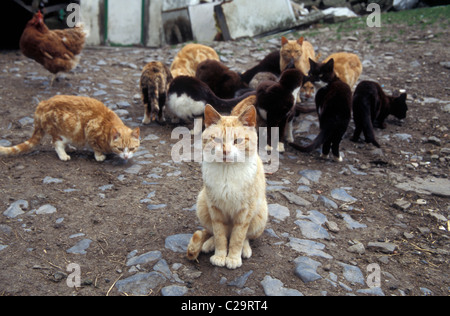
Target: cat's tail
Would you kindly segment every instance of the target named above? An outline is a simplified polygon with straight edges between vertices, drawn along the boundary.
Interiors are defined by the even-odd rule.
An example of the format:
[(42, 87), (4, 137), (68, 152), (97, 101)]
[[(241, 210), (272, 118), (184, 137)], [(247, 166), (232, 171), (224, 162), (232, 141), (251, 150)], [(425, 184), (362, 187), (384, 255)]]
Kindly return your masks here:
[(12, 156), (17, 155), (31, 151), (35, 146), (39, 145), (41, 140), (44, 136), (45, 132), (40, 126), (36, 125), (32, 136), (30, 139), (23, 143), (12, 147), (1, 147), (0, 145), (0, 156)]
[(212, 237), (211, 233), (206, 230), (202, 230), (202, 231), (198, 230), (200, 231), (195, 232), (192, 237), (188, 246), (187, 253), (187, 258), (192, 261), (197, 259), (200, 253), (205, 242)]
[(214, 107), (216, 111), (221, 112), (230, 112), (235, 106), (248, 97), (256, 94), (256, 91), (252, 91), (245, 93), (238, 97), (231, 99), (222, 99), (218, 98), (211, 90), (211, 94), (209, 99), (209, 103)]
[(326, 132), (322, 130), (321, 130), (319, 134), (310, 145), (306, 146), (302, 146), (295, 143), (289, 143), (290, 146), (302, 152), (308, 153), (311, 152), (316, 149), (324, 143), (326, 138)]

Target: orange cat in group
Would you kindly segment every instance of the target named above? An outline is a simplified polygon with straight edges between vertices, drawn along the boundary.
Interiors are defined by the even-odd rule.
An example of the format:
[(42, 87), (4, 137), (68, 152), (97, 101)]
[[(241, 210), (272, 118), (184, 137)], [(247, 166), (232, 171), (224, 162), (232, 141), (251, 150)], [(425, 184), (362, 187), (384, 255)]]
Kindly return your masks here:
[(349, 85), (352, 90), (360, 76), (362, 72), (363, 68), (362, 64), (359, 58), (356, 54), (343, 52), (338, 52), (340, 53), (335, 53), (327, 57), (323, 62), (325, 65), (330, 59), (334, 59), (334, 70), (338, 78)]
[(40, 103), (35, 111), (34, 132), (29, 140), (19, 145), (12, 147), (0, 147), (0, 155), (10, 156), (28, 152), (40, 143), (42, 138), (47, 134), (51, 137), (55, 149), (61, 161), (68, 161), (72, 158), (65, 152), (65, 147), (70, 144), (81, 146), (88, 144), (94, 151), (95, 159), (100, 162), (106, 159), (105, 154), (114, 153), (126, 160), (131, 158), (140, 146), (140, 132), (139, 128), (132, 130), (123, 124), (120, 118), (100, 101), (85, 97), (59, 95)]
[[(310, 66), (309, 59), (316, 61), (321, 56), (315, 54), (314, 48), (310, 42), (304, 40), (304, 37), (302, 37), (297, 40), (288, 40), (284, 37), (281, 38), (282, 46), (280, 52), (280, 70), (283, 71), (291, 64), (295, 65), (295, 68), (299, 70), (306, 76), (310, 70)], [(315, 90), (314, 85), (310, 82), (306, 82), (301, 89), (301, 93), (305, 95), (308, 99), (314, 94)]]
[(220, 61), (219, 57), (215, 50), (210, 47), (204, 45), (198, 44), (188, 44), (181, 49), (178, 53), (171, 65), (170, 70), (172, 74), (173, 78), (175, 78), (182, 75), (187, 76), (195, 77), (198, 64), (206, 60), (210, 59)]

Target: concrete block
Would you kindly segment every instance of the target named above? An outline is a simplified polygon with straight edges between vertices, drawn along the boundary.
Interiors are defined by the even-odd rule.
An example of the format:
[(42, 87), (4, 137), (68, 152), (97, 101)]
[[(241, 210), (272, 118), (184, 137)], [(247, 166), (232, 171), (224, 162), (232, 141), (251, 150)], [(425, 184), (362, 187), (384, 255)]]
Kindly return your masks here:
[(232, 0), (234, 1), (224, 3), (215, 7), (215, 11), (218, 17), (219, 23), (225, 40), (233, 40), (244, 37), (252, 37), (276, 30), (282, 30), (291, 28), (295, 22), (295, 16), (291, 5), (290, 0), (274, 0), (261, 2), (261, 4), (255, 5), (255, 0)]
[(216, 24), (214, 16), (214, 8), (218, 3), (208, 3), (205, 4), (190, 6), (188, 8), (190, 19), (193, 39), (198, 42), (212, 42), (217, 34)]

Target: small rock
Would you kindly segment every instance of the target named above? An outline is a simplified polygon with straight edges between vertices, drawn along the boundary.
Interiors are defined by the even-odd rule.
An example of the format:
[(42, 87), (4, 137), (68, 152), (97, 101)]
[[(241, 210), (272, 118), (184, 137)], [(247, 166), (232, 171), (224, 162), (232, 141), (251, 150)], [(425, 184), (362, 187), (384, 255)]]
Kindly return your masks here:
[(261, 284), (263, 287), (264, 291), (267, 296), (303, 296), (303, 294), (297, 290), (293, 289), (285, 288), (283, 283), (280, 280), (272, 278), (271, 276), (266, 276), (262, 282), (261, 280)]
[(84, 239), (71, 248), (66, 251), (67, 253), (74, 254), (81, 254), (83, 255), (87, 253), (86, 251), (89, 247), (92, 242), (92, 240), (88, 239)]
[(268, 208), (269, 215), (275, 218), (280, 221), (283, 221), (290, 216), (290, 212), (288, 208), (278, 204), (270, 204), (269, 203)]
[(28, 206), (28, 201), (24, 200), (19, 200), (11, 204), (11, 206), (2, 214), (10, 218), (15, 218), (25, 213), (23, 210), (23, 209), (27, 209), (29, 205)]
[(117, 282), (116, 286), (119, 292), (125, 293), (137, 296), (142, 296), (150, 294), (154, 290), (161, 286), (167, 280), (164, 276), (157, 272), (153, 271), (149, 273), (139, 273), (128, 278)]
[(174, 235), (170, 236), (165, 239), (165, 248), (178, 253), (185, 253), (187, 252), (187, 248), (192, 237), (192, 234), (177, 234), (179, 235)]
[(298, 173), (307, 179), (313, 182), (318, 182), (322, 174), (322, 172), (318, 170), (303, 170)]
[(50, 177), (46, 177), (43, 179), (43, 183), (46, 184), (58, 184), (64, 182), (62, 179), (59, 179)]
[(339, 262), (337, 263), (342, 266), (344, 268), (344, 272), (343, 273), (344, 277), (348, 282), (361, 284), (364, 285), (365, 283), (365, 279), (363, 274), (359, 268), (358, 267)]
[(432, 137), (428, 137), (427, 141), (425, 142), (430, 143), (437, 146), (441, 146), (441, 139), (438, 138), (434, 136), (430, 136)]
[(334, 233), (338, 233), (340, 230), (337, 224), (338, 223), (336, 223), (332, 221), (328, 221), (327, 220), (326, 225), (329, 231)]
[(243, 288), (248, 279), (253, 272), (253, 270), (251, 270), (249, 271), (243, 275), (238, 277), (232, 281), (231, 280), (228, 284), (228, 286), (232, 286), (240, 288)]
[(375, 251), (379, 251), (386, 254), (392, 254), (396, 252), (398, 248), (398, 246), (392, 243), (380, 242), (369, 242), (367, 248), (372, 250)]
[(289, 192), (281, 191), (280, 193), (285, 196), (287, 200), (291, 203), (295, 204), (299, 206), (303, 206), (305, 207), (310, 205), (312, 204), (308, 201), (294, 194)]
[(349, 252), (358, 254), (363, 255), (365, 252), (365, 248), (363, 244), (361, 243), (356, 243), (356, 244), (351, 246), (347, 249)]
[(183, 296), (188, 293), (188, 288), (184, 286), (172, 285), (171, 285), (163, 288), (161, 291), (162, 296), (178, 297)]
[(411, 203), (402, 199), (399, 199), (395, 201), (393, 205), (394, 207), (394, 208), (398, 209), (402, 211), (406, 211), (411, 205)]
[(153, 251), (146, 253), (139, 256), (130, 258), (127, 262), (126, 264), (127, 266), (131, 266), (139, 264), (145, 264), (158, 260), (162, 258), (162, 255), (160, 251)]
[(357, 199), (349, 195), (344, 188), (339, 188), (331, 191), (331, 196), (335, 199), (349, 203), (357, 201)]
[(296, 259), (295, 258), (294, 262), (296, 265), (295, 272), (294, 270), (295, 275), (299, 277), (304, 283), (309, 283), (323, 278), (316, 271), (319, 266), (321, 266), (321, 263), (311, 259), (312, 258), (306, 257), (300, 257)]
[(306, 221), (298, 220), (294, 222), (296, 223), (295, 224), (300, 227), (301, 232), (303, 236), (304, 237), (310, 239), (329, 239), (329, 233), (320, 225), (310, 221)]
[(50, 214), (52, 214), (58, 211), (57, 210), (54, 206), (48, 204), (40, 207), (36, 212), (37, 215)]

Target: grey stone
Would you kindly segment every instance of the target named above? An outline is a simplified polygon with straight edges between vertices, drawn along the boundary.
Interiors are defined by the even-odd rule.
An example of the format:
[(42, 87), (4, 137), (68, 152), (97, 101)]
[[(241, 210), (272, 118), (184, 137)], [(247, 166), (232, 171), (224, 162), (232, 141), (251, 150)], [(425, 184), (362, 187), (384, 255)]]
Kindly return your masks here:
[(284, 285), (280, 280), (272, 278), (271, 276), (266, 276), (261, 283), (265, 292), (266, 296), (303, 296), (303, 294), (297, 290), (293, 289), (285, 288)]
[(0, 245), (0, 251), (1, 251), (7, 248), (9, 246), (7, 245)]
[(162, 288), (161, 292), (162, 296), (177, 297), (183, 296), (188, 293), (189, 289), (188, 288), (184, 286), (175, 285), (171, 285), (163, 288)]
[(344, 220), (347, 224), (348, 228), (352, 229), (367, 228), (367, 225), (363, 224), (360, 223), (354, 220), (353, 219), (349, 214), (342, 214)]
[(367, 246), (368, 249), (376, 251), (379, 251), (383, 253), (389, 254), (393, 254), (398, 248), (398, 246), (392, 243), (380, 242), (369, 242)]
[(166, 282), (166, 278), (161, 274), (157, 272), (153, 271), (149, 273), (140, 273), (132, 276), (126, 279), (118, 281), (116, 284), (116, 286), (119, 291), (120, 292), (137, 296), (142, 296), (150, 294), (154, 289), (156, 289)]
[(139, 264), (146, 264), (154, 261), (159, 260), (162, 258), (162, 255), (160, 251), (152, 251), (147, 253), (146, 253), (139, 256), (130, 258), (127, 262), (126, 264), (127, 266), (131, 266)]
[(331, 196), (335, 199), (345, 202), (349, 203), (357, 201), (357, 199), (349, 195), (344, 188), (339, 188), (331, 191)]
[(324, 258), (329, 259), (334, 258), (330, 255), (321, 250), (325, 249), (325, 245), (321, 243), (315, 242), (310, 240), (294, 238), (295, 237), (289, 237), (289, 241), (288, 245), (293, 249), (301, 253), (303, 253), (309, 256), (315, 256)]
[(364, 285), (365, 283), (364, 275), (358, 267), (350, 265), (340, 262), (337, 263), (342, 266), (344, 269), (343, 273), (344, 277), (348, 282), (361, 284)]
[(380, 287), (372, 287), (374, 288), (365, 289), (361, 289), (356, 291), (357, 293), (364, 294), (372, 295), (377, 296), (386, 296)]
[(306, 221), (298, 220), (294, 222), (296, 223), (295, 224), (300, 227), (301, 232), (303, 236), (304, 237), (310, 239), (328, 239), (329, 237), (329, 233), (320, 225), (310, 221)]
[(320, 195), (318, 199), (324, 206), (325, 208), (329, 208), (336, 209), (338, 208), (338, 206), (335, 202), (328, 198), (322, 195)]
[(62, 179), (53, 178), (48, 176), (44, 178), (43, 181), (44, 184), (58, 184), (64, 182)]
[(57, 210), (54, 206), (48, 204), (40, 207), (36, 212), (37, 215), (50, 214), (52, 214), (58, 211)]
[(303, 170), (298, 173), (307, 179), (313, 182), (318, 182), (322, 174), (322, 172), (318, 170)]
[(243, 275), (238, 277), (232, 281), (231, 281), (226, 285), (240, 288), (243, 288), (248, 279), (253, 272), (253, 270), (251, 270), (249, 271)]
[(126, 173), (131, 174), (137, 174), (141, 171), (142, 167), (141, 165), (137, 164), (134, 165), (125, 170)]
[(287, 200), (291, 203), (295, 204), (299, 206), (303, 206), (305, 207), (310, 205), (312, 204), (308, 201), (294, 194), (289, 192), (281, 191), (280, 193), (284, 196), (285, 196)]
[(298, 257), (298, 258), (293, 261), (296, 265), (295, 272), (294, 270), (295, 275), (299, 277), (304, 283), (309, 283), (323, 278), (316, 272), (317, 268), (322, 264), (308, 257)]
[(270, 204), (269, 203), (268, 208), (269, 215), (277, 219), (278, 220), (282, 221), (284, 220), (290, 216), (290, 212), (288, 208), (278, 204)]
[(83, 255), (87, 253), (86, 251), (89, 247), (92, 242), (92, 240), (88, 239), (84, 239), (71, 248), (66, 251), (67, 253), (74, 254), (81, 254)]
[(417, 177), (413, 180), (409, 180), (405, 182), (399, 183), (395, 185), (398, 188), (407, 191), (412, 191), (421, 194), (434, 195), (447, 198), (450, 197), (450, 180), (448, 179), (442, 178), (428, 177), (424, 179), (420, 178), (421, 177)]
[(15, 218), (25, 213), (23, 210), (23, 209), (27, 209), (29, 205), (27, 200), (19, 200), (11, 204), (11, 206), (2, 214), (10, 218)]
[(352, 253), (360, 254), (361, 255), (365, 253), (365, 248), (363, 244), (361, 243), (357, 243), (354, 245), (350, 246), (347, 250)]
[(174, 235), (170, 236), (165, 239), (165, 248), (178, 253), (185, 253), (187, 252), (187, 248), (191, 238), (192, 238), (192, 234), (177, 234), (179, 235)]

